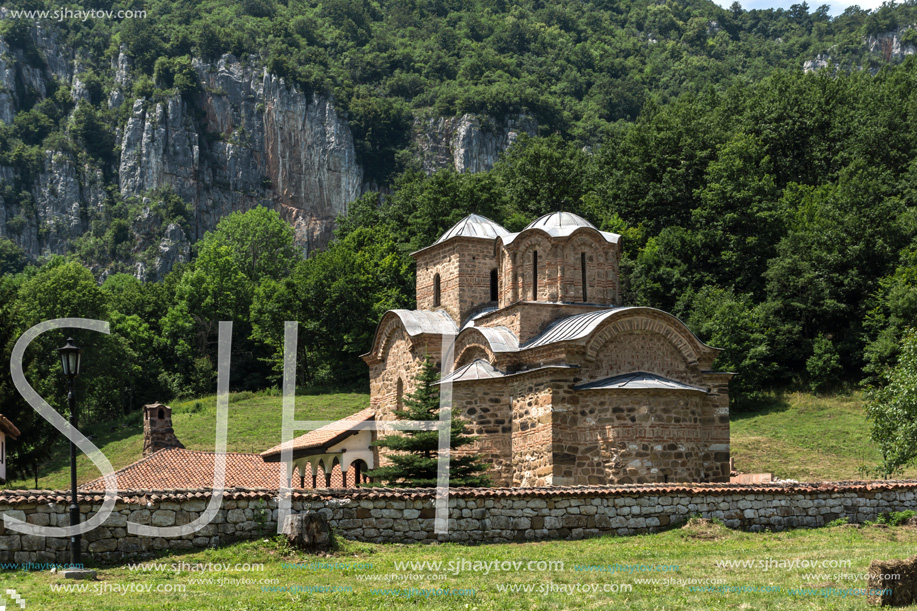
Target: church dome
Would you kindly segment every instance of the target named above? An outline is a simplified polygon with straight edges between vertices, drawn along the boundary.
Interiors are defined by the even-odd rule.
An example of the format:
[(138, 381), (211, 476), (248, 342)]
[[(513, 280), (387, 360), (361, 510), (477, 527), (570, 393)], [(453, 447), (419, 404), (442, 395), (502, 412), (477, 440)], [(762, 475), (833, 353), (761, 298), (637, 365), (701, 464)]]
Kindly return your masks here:
[(485, 217), (475, 214), (470, 214), (458, 222), (438, 239), (434, 244), (439, 244), (455, 237), (466, 237), (492, 239), (510, 234), (505, 228)]
[(525, 229), (539, 228), (552, 233), (550, 229), (558, 229), (564, 233), (572, 233), (572, 231), (580, 227), (587, 227), (597, 229), (595, 226), (583, 218), (575, 214), (567, 212), (553, 212), (542, 216), (526, 226)]
[(615, 244), (620, 243), (620, 235), (599, 230), (591, 223), (585, 219), (575, 214), (567, 212), (554, 212), (545, 215), (528, 224), (522, 231), (502, 236), (504, 246), (512, 243), (517, 237), (528, 231), (538, 229), (543, 231), (552, 237), (559, 238), (566, 238), (581, 229), (590, 229), (598, 232), (607, 242)]

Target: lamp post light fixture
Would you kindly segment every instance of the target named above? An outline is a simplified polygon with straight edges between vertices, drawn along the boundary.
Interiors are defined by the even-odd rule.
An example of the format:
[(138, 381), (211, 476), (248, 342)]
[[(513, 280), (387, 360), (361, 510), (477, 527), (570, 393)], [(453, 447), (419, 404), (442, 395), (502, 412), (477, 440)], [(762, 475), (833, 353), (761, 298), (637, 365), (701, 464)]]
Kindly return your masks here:
[[(68, 381), (68, 402), (70, 414), (70, 425), (75, 431), (77, 427), (77, 417), (74, 387), (75, 379), (79, 374), (82, 350), (74, 344), (73, 338), (68, 338), (66, 345), (57, 350), (60, 356), (64, 374)], [(70, 526), (76, 526), (80, 524), (80, 511), (78, 503), (77, 488), (76, 445), (71, 439), (70, 447), (71, 490), (72, 496), (70, 507)], [(81, 537), (78, 533), (71, 537), (71, 562), (74, 568), (81, 565)]]

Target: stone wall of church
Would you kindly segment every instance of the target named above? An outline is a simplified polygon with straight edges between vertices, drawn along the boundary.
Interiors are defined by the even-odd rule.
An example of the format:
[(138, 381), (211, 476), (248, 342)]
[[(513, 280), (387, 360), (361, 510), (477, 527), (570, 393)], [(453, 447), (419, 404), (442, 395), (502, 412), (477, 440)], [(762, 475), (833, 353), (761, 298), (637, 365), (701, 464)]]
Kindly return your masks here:
[[(542, 232), (533, 231), (518, 237), (501, 252), (499, 261), (503, 277), (508, 280), (500, 286), (500, 308), (519, 301), (578, 302), (606, 305), (620, 305), (618, 254), (618, 245), (609, 243), (599, 236), (586, 232), (567, 238), (553, 238)], [(583, 290), (583, 254), (585, 258), (586, 293)], [(532, 282), (537, 276), (537, 283)]]
[(717, 401), (702, 393), (670, 390), (596, 390), (578, 391), (556, 387), (553, 399), (569, 408), (555, 415), (554, 428), (554, 479), (568, 485), (592, 485), (686, 481), (703, 482), (729, 482), (728, 411), (725, 416), (727, 428), (718, 427)]
[[(416, 275), (416, 301), (418, 310), (432, 310), (444, 309), (458, 325), (460, 321), (459, 310), (458, 283), (459, 279), (459, 254), (456, 250), (454, 240), (449, 243), (437, 246), (417, 256)], [(434, 278), (438, 273), (440, 280), (440, 302), (438, 306), (435, 301)]]
[(377, 420), (392, 419), (391, 413), (398, 403), (398, 382), (401, 381), (402, 395), (413, 392), (416, 378), (420, 371), (423, 359), (427, 354), (438, 364), (441, 359), (441, 338), (437, 336), (426, 336), (412, 340), (401, 326), (393, 333), (390, 347), (382, 356), (382, 360), (369, 364), (370, 392), (370, 406), (374, 408)]
[(590, 365), (584, 376), (589, 381), (599, 380), (619, 374), (644, 371), (693, 385), (703, 385), (703, 379), (698, 365), (689, 363), (681, 353), (665, 336), (652, 332), (638, 330), (621, 333), (613, 337), (599, 350), (595, 362)]
[(496, 379), (457, 383), (453, 385), (453, 415), (457, 414), (469, 423), (467, 428), (470, 434), (479, 438), (474, 444), (457, 449), (453, 453), (457, 455), (477, 454), (483, 462), (490, 466), (488, 473), (494, 486), (512, 486), (512, 417), (505, 380)]
[[(416, 386), (415, 380), (420, 371), (423, 357), (428, 354), (438, 363), (441, 358), (441, 339), (437, 336), (423, 337), (412, 340), (398, 322), (392, 321), (399, 326), (391, 335), (390, 342), (380, 361), (369, 363), (370, 391), (370, 406), (374, 409), (377, 422), (395, 420), (393, 413), (399, 404), (399, 390), (402, 397), (412, 392)], [(380, 450), (380, 467), (388, 464), (383, 450)]]
[[(457, 324), (461, 324), (473, 313), (490, 303), (497, 305), (490, 298), (491, 271), (497, 268), (493, 240), (469, 238), (453, 238), (447, 242), (417, 256), (416, 295), (418, 309), (425, 310), (445, 309)], [(434, 276), (440, 274), (440, 306), (435, 306), (434, 291)]]
[(532, 487), (549, 486), (554, 484), (554, 456), (552, 450), (553, 429), (552, 396), (551, 380), (559, 375), (557, 370), (542, 370), (528, 374), (516, 376), (507, 379), (511, 395), (510, 402), (512, 414), (512, 477), (514, 486)]

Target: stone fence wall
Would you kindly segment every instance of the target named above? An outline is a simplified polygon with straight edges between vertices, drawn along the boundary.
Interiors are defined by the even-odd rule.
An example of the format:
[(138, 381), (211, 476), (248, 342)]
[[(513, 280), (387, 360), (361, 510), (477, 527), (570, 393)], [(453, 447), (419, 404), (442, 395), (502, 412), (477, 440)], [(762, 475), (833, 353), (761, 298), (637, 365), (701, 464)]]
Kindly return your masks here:
[[(917, 481), (851, 482), (812, 484), (781, 484), (633, 485), (605, 487), (470, 489), (451, 489), (449, 534), (434, 534), (434, 498), (431, 490), (360, 489), (356, 490), (293, 491), (293, 511), (319, 511), (327, 516), (337, 536), (370, 542), (443, 541), (478, 543), (557, 539), (577, 539), (606, 535), (628, 535), (658, 531), (678, 525), (694, 515), (722, 520), (728, 527), (753, 531), (822, 526), (842, 516), (859, 523), (891, 511), (917, 510)], [(156, 526), (186, 525), (202, 514), (212, 492), (199, 490), (126, 492), (119, 495), (115, 510), (103, 526), (83, 536), (84, 562), (112, 563), (155, 556), (161, 550), (194, 550), (277, 533), (277, 490), (226, 490), (221, 509), (212, 522), (196, 533), (179, 538), (136, 537), (127, 533), (127, 521)], [(43, 491), (0, 491), (0, 513), (39, 525), (66, 526), (69, 522), (66, 493)], [(21, 535), (0, 524), (0, 563), (67, 563), (69, 540)], [(100, 509), (102, 495), (87, 495), (81, 507), (85, 517)]]

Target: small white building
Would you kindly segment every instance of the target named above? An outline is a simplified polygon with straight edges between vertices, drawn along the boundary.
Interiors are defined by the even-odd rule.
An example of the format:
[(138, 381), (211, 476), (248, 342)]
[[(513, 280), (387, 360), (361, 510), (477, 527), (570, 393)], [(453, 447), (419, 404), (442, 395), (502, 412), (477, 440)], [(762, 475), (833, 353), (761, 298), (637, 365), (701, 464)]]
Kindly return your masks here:
[(0, 484), (6, 484), (7, 446), (8, 441), (17, 439), (21, 432), (6, 418), (0, 413)]
[[(300, 488), (356, 487), (370, 480), (365, 474), (378, 464), (378, 450), (371, 445), (376, 439), (376, 431), (371, 427), (364, 427), (365, 423), (375, 421), (373, 408), (366, 408), (341, 420), (314, 430), (283, 444), (278, 445), (260, 454), (265, 463), (277, 463), (281, 461), (283, 449), (290, 447), (294, 476), (293, 487), (298, 473)], [(320, 469), (324, 476), (321, 481), (318, 475)]]

